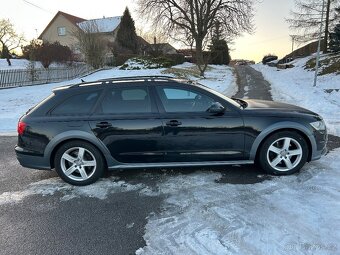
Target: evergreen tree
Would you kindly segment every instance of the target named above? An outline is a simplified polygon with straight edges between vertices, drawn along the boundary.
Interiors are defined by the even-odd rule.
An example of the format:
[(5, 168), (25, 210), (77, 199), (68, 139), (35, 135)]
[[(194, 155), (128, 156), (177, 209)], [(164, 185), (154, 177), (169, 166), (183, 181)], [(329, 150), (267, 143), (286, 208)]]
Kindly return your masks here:
[(209, 49), (211, 53), (211, 63), (214, 64), (220, 65), (224, 64), (228, 65), (230, 62), (231, 58), (229, 52), (229, 48), (227, 43), (225, 39), (222, 39), (222, 34), (220, 24), (219, 22), (216, 22), (214, 28), (213, 34), (212, 37), (212, 42), (210, 46), (209, 44)]
[(330, 34), (329, 48), (331, 52), (340, 52), (340, 23), (335, 26), (334, 31), (335, 32), (331, 33)]
[(135, 24), (133, 19), (132, 18), (128, 8), (126, 8), (122, 17), (120, 25), (117, 34), (117, 40), (120, 45), (121, 46), (130, 50), (134, 53), (137, 53), (138, 49), (138, 38), (136, 32)]

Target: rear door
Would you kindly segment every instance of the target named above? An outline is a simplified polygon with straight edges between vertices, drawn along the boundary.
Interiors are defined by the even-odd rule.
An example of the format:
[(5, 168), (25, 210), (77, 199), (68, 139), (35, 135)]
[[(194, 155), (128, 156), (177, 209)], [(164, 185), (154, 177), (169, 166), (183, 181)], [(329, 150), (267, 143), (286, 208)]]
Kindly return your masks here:
[[(159, 109), (161, 113), (164, 130), (164, 135), (161, 146), (164, 150), (165, 154), (165, 160), (168, 162), (210, 161), (224, 161), (244, 159), (244, 135), (243, 120), (238, 112), (221, 99), (210, 93), (203, 90), (182, 84), (174, 85), (160, 85), (155, 88), (158, 96), (158, 101)], [(222, 104), (226, 107), (225, 113), (221, 115), (215, 115), (207, 112), (208, 108), (216, 101)]]
[(159, 140), (161, 139), (163, 131), (162, 125), (156, 105), (150, 93), (150, 88), (146, 85), (132, 85), (126, 84), (107, 88), (105, 94), (99, 103), (95, 114), (91, 117), (90, 124), (91, 128), (95, 134), (107, 147), (116, 160), (123, 163), (141, 163), (162, 162), (164, 159), (164, 154), (160, 147)]

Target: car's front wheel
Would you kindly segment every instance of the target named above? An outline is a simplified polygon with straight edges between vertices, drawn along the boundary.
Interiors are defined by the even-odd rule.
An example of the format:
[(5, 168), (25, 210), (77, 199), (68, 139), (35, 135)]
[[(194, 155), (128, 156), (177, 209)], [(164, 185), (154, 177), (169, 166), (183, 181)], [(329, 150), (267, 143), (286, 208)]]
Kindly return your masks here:
[(102, 156), (98, 149), (91, 144), (86, 142), (80, 141), (71, 141), (62, 145), (57, 151), (54, 159), (55, 167), (56, 171), (61, 178), (66, 182), (71, 184), (81, 186), (88, 185), (95, 182), (103, 175), (104, 171), (104, 161)]
[(277, 175), (285, 175), (292, 174), (298, 171), (303, 167), (307, 160), (308, 154), (308, 146), (305, 140), (301, 135), (296, 132), (290, 131), (283, 131), (274, 134), (268, 137), (263, 144), (260, 149), (259, 156), (259, 161), (260, 165), (267, 173)]

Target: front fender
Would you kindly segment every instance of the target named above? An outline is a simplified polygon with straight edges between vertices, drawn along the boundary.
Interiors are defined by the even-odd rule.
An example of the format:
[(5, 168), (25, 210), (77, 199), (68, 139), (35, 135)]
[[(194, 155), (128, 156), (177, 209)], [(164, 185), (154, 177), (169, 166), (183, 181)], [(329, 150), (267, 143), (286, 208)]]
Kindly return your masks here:
[(307, 136), (311, 145), (312, 151), (312, 159), (314, 156), (315, 151), (316, 153), (317, 147), (317, 146), (315, 138), (313, 135), (312, 131), (303, 125), (299, 123), (287, 121), (282, 122), (276, 123), (268, 127), (259, 134), (255, 140), (251, 148), (250, 155), (250, 160), (255, 160), (257, 151), (260, 145), (265, 138), (272, 133), (279, 130), (286, 129), (293, 129), (298, 130), (303, 133)]

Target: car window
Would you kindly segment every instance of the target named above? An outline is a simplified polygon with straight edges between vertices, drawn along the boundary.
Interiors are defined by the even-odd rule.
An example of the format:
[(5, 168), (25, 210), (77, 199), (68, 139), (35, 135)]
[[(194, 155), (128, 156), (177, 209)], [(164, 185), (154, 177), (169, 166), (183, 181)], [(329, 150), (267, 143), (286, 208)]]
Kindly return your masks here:
[(90, 113), (90, 112), (97, 100), (99, 96), (99, 92), (98, 91), (96, 92), (92, 92), (84, 93), (72, 96), (63, 102), (54, 109), (51, 113), (53, 115), (69, 115), (82, 114), (86, 114)]
[(151, 107), (151, 103), (147, 87), (139, 87), (137, 88), (114, 88), (110, 90), (102, 100), (101, 105), (102, 113), (107, 114), (123, 114), (144, 113), (151, 113), (152, 111)]
[(192, 91), (187, 89), (167, 88), (158, 87), (157, 90), (165, 111), (169, 113), (182, 112), (206, 112), (209, 108), (215, 101), (215, 100), (205, 95), (195, 91)]

